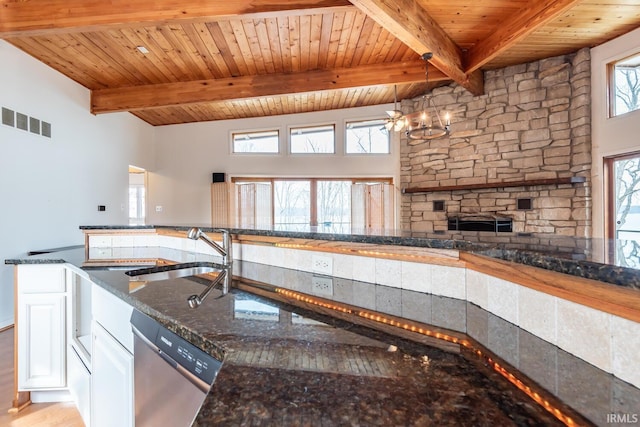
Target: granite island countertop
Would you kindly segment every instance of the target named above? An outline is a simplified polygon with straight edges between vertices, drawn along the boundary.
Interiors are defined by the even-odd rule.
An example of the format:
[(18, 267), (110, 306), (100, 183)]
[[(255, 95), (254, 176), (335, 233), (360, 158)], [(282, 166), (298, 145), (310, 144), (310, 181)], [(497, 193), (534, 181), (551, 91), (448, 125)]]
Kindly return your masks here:
[[(386, 245), (406, 246), (419, 248), (452, 249), (535, 267), (624, 287), (640, 289), (640, 242), (620, 240), (613, 241), (534, 233), (506, 233), (458, 231), (432, 232), (417, 232), (386, 230), (380, 231), (343, 233), (334, 231), (329, 227), (318, 226), (297, 230), (283, 228), (265, 229), (251, 229), (226, 227), (232, 234), (359, 243)], [(174, 230), (186, 233), (191, 226), (146, 225), (142, 226), (102, 225), (80, 226), (85, 233), (94, 230)], [(212, 231), (212, 227), (204, 224), (201, 229), (206, 232)], [(605, 259), (604, 252), (612, 254)]]
[[(223, 366), (195, 421), (195, 426), (282, 425), (340, 426), (345, 425), (520, 425), (561, 425), (559, 421), (497, 375), (457, 353), (427, 346), (375, 330), (301, 308), (283, 301), (266, 298), (244, 286), (240, 289), (234, 287), (224, 297), (215, 289), (197, 309), (190, 308), (186, 298), (202, 291), (204, 283), (186, 278), (157, 281), (132, 288), (129, 277), (121, 270), (85, 269), (92, 281), (204, 350), (223, 359)], [(6, 262), (14, 264), (64, 262), (83, 268), (84, 250), (79, 248)], [(179, 251), (156, 249), (140, 256), (179, 259)], [(243, 269), (249, 268), (248, 263), (234, 260), (234, 276), (241, 278)], [(217, 262), (217, 257), (198, 254), (203, 263)]]

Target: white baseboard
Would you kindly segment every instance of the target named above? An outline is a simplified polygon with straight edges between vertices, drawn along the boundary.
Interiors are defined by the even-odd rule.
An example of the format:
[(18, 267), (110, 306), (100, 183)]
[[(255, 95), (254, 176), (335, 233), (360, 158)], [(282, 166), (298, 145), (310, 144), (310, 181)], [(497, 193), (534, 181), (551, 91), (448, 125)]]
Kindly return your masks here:
[(73, 401), (72, 397), (68, 390), (54, 390), (52, 391), (31, 391), (31, 399), (32, 403), (39, 403), (60, 402)]
[(1, 330), (10, 326), (14, 325), (14, 319), (12, 318), (7, 318), (9, 319), (0, 320), (0, 330)]

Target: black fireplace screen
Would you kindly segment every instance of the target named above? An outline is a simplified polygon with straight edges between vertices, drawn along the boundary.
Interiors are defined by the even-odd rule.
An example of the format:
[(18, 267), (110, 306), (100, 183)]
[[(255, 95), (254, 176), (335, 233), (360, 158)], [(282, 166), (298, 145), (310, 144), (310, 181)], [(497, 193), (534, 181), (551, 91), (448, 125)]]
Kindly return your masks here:
[(448, 230), (461, 231), (479, 231), (502, 232), (512, 232), (512, 219), (503, 217), (450, 217), (448, 220)]

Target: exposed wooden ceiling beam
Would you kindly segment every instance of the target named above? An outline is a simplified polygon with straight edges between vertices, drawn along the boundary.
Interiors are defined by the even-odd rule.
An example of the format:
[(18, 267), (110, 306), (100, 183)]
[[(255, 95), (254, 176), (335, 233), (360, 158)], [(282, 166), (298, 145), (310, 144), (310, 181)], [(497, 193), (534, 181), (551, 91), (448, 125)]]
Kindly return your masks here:
[(476, 44), (467, 54), (465, 72), (471, 73), (490, 61), (536, 30), (582, 1), (580, 0), (530, 0), (528, 5), (511, 18), (506, 20), (502, 25), (487, 38)]
[(463, 55), (460, 49), (419, 3), (414, 0), (351, 0), (352, 3), (405, 44), (420, 55), (429, 52), (433, 52), (433, 57), (429, 62), (459, 84), (475, 95), (481, 95), (484, 90), (480, 71), (476, 72), (481, 76), (471, 76), (463, 70)]
[[(93, 90), (91, 96), (91, 112), (95, 114), (120, 111), (133, 111), (172, 106), (268, 96), (272, 96), (356, 87), (424, 82), (424, 64), (421, 60), (408, 62), (368, 65), (355, 68), (347, 68), (328, 70), (320, 70), (298, 73), (290, 73), (250, 76), (138, 86), (101, 89)], [(430, 81), (449, 80), (447, 76), (440, 72), (429, 72)]]
[(222, 1), (200, 0), (113, 0), (109, 1), (63, 0), (0, 0), (0, 38), (44, 35), (58, 32), (93, 31), (122, 26), (146, 26), (173, 22), (206, 21), (237, 16), (276, 16), (283, 13), (289, 14), (302, 13), (308, 14), (353, 7), (348, 0), (230, 0)]

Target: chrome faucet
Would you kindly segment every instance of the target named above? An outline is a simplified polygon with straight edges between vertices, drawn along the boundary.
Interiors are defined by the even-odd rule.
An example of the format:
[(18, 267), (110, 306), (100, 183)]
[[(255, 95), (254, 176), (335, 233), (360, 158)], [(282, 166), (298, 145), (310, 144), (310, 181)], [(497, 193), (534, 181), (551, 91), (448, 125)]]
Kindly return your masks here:
[(206, 235), (201, 229), (195, 227), (190, 229), (187, 235), (188, 239), (196, 240), (201, 239), (218, 252), (223, 257), (223, 266), (231, 266), (233, 258), (232, 245), (232, 239), (228, 230), (224, 229), (213, 229), (213, 232), (222, 233), (222, 246), (221, 246)]
[(200, 295), (192, 295), (188, 297), (188, 304), (190, 308), (195, 308), (199, 307), (211, 291), (213, 289), (219, 284), (222, 283), (221, 291), (221, 295), (216, 298), (217, 299), (221, 298), (226, 295), (229, 291), (231, 278), (230, 266), (226, 266), (210, 284), (202, 291)]

